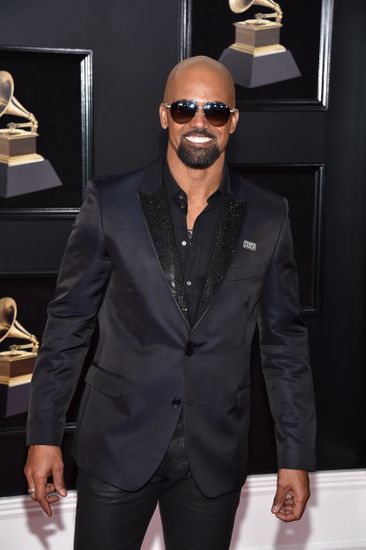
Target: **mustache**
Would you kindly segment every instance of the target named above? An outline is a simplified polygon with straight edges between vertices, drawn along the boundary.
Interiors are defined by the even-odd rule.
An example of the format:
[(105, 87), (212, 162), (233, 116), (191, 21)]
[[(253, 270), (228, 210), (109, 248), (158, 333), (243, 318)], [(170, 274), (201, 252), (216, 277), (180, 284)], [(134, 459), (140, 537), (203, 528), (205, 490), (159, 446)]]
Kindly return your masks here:
[(209, 132), (204, 128), (199, 129), (198, 127), (197, 129), (193, 130), (190, 131), (184, 134), (183, 137), (206, 137), (211, 139), (215, 139), (215, 136)]

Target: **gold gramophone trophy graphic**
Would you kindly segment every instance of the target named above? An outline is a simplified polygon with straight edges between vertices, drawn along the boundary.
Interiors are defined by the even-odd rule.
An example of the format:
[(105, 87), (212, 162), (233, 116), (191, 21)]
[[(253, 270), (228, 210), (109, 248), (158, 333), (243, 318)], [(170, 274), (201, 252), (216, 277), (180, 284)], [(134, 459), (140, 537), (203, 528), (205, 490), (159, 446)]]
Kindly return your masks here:
[(0, 71), (0, 117), (7, 115), (25, 118), (27, 122), (9, 122), (6, 127), (0, 129), (0, 197), (6, 198), (29, 193), (62, 185), (50, 162), (37, 153), (36, 149), (38, 122), (35, 116), (24, 108), (14, 96), (14, 81), (12, 75), (6, 71)]
[(0, 343), (8, 339), (16, 339), (26, 340), (26, 343), (20, 344), (12, 344), (8, 350), (0, 352), (0, 417), (7, 417), (27, 411), (29, 392), (29, 387), (39, 346), (37, 338), (26, 330), (17, 320), (17, 306), (15, 300), (9, 297), (0, 298)]
[(230, 47), (225, 49), (220, 57), (220, 61), (230, 70), (236, 83), (248, 88), (252, 88), (290, 79), (302, 76), (290, 51), (280, 44), (280, 31), (282, 26), (283, 13), (279, 4), (272, 0), (229, 0), (229, 6), (234, 13), (243, 13), (253, 6), (258, 6), (272, 9), (271, 13), (257, 13), (254, 18), (234, 23), (236, 36), (235, 41)]

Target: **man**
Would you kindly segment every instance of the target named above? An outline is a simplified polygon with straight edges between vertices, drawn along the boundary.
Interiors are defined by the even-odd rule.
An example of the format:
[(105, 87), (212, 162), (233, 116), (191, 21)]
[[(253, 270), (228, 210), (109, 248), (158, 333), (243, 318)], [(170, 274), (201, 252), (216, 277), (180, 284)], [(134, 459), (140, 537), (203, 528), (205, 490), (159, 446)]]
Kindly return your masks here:
[(66, 494), (62, 474), (61, 442), (65, 415), (98, 317), (100, 335), (96, 354), (87, 375), (74, 442), (74, 456), (79, 467), (75, 549), (139, 549), (155, 506), (159, 503), (166, 547), (170, 550), (224, 550), (229, 548), (235, 513), (247, 470), (247, 444), (250, 397), (250, 348), (255, 325), (259, 323), (263, 369), (276, 429), (278, 453), (278, 488), (271, 511), (284, 521), (300, 519), (309, 496), (308, 471), (314, 468), (314, 399), (308, 359), (306, 330), (299, 316), (297, 281), (285, 199), (259, 189), (230, 172), (225, 165), (225, 149), (238, 121), (232, 77), (219, 62), (200, 56), (180, 62), (169, 75), (160, 112), (161, 127), (168, 130), (167, 154), (161, 161), (137, 173), (92, 181), (67, 247), (32, 383), (28, 430), (29, 455), (25, 470), (31, 496), (51, 515), (51, 504)]

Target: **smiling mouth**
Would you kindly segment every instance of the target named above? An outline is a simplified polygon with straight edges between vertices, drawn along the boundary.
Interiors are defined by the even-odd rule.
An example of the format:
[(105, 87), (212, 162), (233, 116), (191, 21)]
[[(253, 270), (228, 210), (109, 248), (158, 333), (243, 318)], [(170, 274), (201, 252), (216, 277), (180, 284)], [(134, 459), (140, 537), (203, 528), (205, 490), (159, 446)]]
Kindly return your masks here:
[(188, 136), (184, 136), (186, 140), (192, 143), (202, 144), (210, 142), (214, 138), (204, 136), (190, 135)]

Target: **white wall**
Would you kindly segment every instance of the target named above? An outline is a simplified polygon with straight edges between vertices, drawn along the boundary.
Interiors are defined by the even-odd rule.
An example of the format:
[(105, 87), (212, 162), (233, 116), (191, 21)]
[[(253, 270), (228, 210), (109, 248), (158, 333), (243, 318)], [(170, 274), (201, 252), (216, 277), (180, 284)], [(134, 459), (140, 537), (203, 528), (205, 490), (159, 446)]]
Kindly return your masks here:
[[(335, 550), (366, 549), (366, 470), (349, 470), (343, 471), (319, 472), (311, 475), (312, 497), (304, 516), (299, 523), (284, 524), (271, 515), (270, 509), (275, 490), (275, 475), (250, 476), (243, 490), (241, 502), (237, 515), (231, 550)], [(73, 528), (76, 498), (75, 493), (71, 492), (60, 504), (54, 506), (54, 516), (49, 520), (28, 497), (0, 498), (0, 550), (72, 550)], [(141, 550), (159, 550), (163, 549), (159, 518), (156, 511)]]

